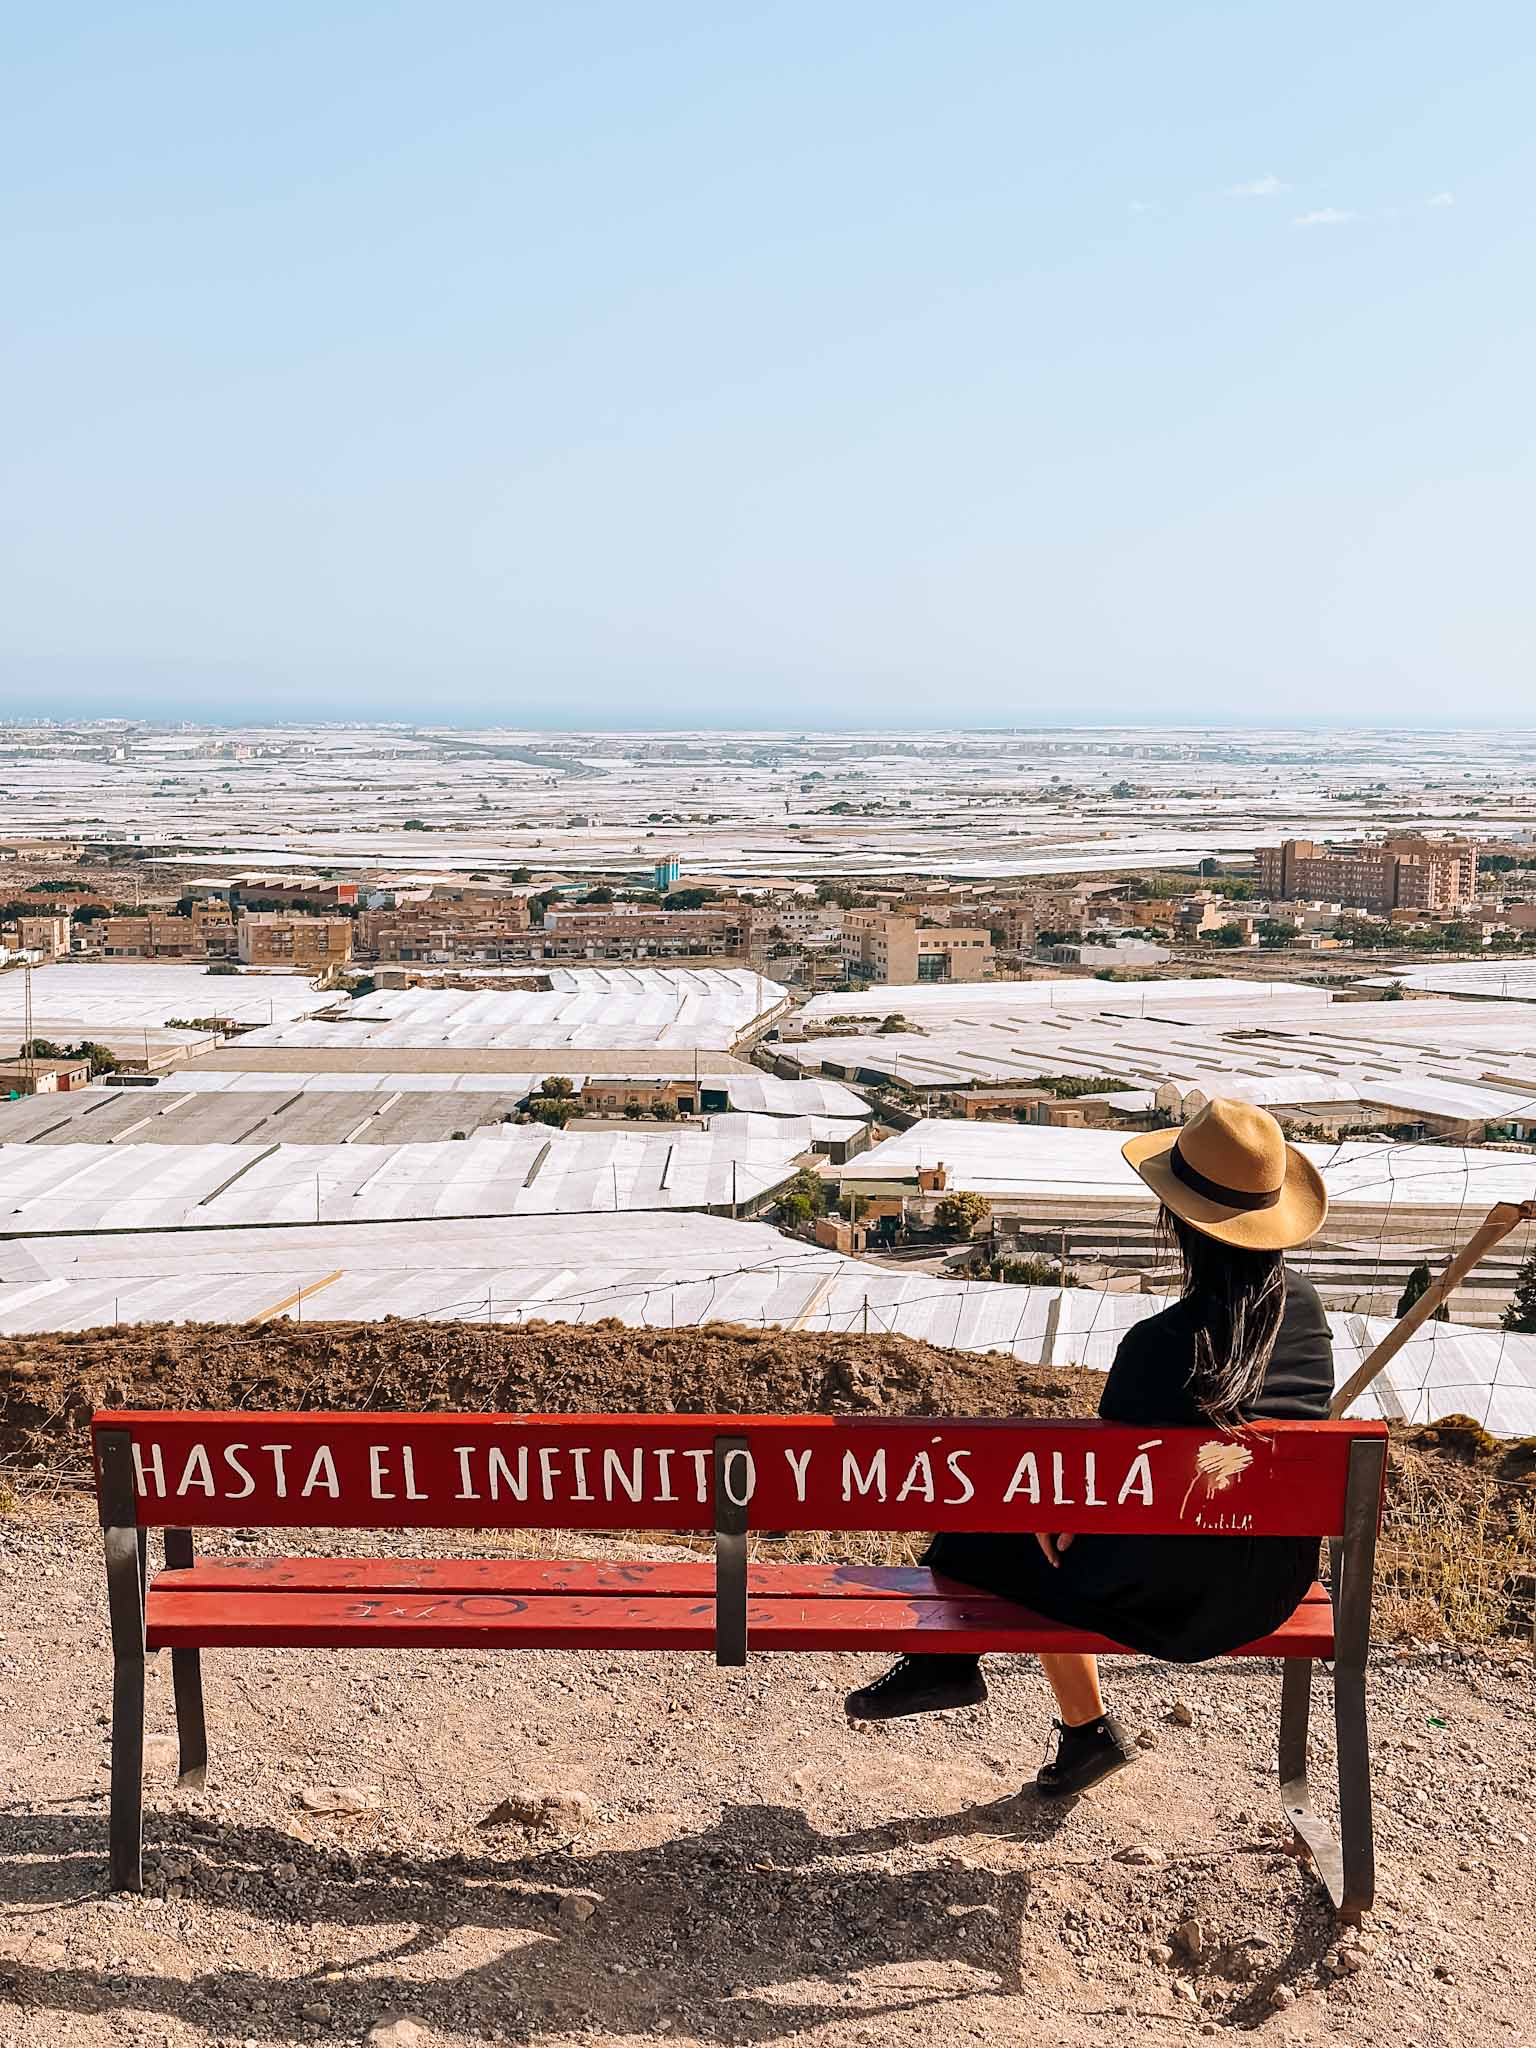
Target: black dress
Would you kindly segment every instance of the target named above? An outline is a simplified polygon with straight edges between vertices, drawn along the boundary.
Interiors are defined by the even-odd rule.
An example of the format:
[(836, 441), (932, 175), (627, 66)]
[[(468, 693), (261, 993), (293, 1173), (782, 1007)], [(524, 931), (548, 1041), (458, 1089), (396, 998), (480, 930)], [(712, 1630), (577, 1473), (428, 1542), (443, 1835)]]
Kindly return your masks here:
[[(1222, 1536), (1077, 1535), (1055, 1568), (1046, 1560), (1034, 1535), (953, 1532), (936, 1535), (922, 1560), (937, 1573), (1017, 1601), (1048, 1618), (1101, 1633), (1128, 1647), (1169, 1661), (1192, 1662), (1219, 1655), (1271, 1632), (1289, 1616), (1317, 1577), (1318, 1545), (1316, 1539)], [(1182, 1300), (1128, 1330), (1119, 1346), (1098, 1408), (1102, 1419), (1138, 1425), (1199, 1425), (1206, 1420), (1192, 1399), (1189, 1384), (1200, 1317), (1199, 1302)], [(1330, 1326), (1310, 1281), (1287, 1271), (1285, 1308), (1278, 1340), (1258, 1396), (1243, 1412), (1244, 1419), (1325, 1419), (1334, 1387)]]

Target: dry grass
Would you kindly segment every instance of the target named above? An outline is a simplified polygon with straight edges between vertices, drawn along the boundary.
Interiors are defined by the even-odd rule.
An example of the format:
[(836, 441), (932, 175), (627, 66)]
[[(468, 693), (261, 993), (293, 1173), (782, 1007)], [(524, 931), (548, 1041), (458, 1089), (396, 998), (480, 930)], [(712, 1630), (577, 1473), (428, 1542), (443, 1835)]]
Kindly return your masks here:
[(1528, 1485), (1516, 1489), (1485, 1468), (1441, 1464), (1410, 1455), (1394, 1463), (1377, 1557), (1376, 1633), (1383, 1638), (1414, 1637), (1472, 1643), (1515, 1639), (1536, 1640), (1536, 1499)]

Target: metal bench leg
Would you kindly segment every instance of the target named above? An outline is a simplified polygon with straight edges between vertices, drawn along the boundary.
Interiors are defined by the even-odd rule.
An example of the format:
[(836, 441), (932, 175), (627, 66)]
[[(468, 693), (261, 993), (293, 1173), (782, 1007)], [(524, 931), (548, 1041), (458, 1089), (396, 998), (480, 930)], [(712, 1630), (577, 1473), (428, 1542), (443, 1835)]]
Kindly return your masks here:
[(112, 1890), (139, 1892), (142, 1888), (142, 1833), (145, 1673), (143, 1656), (115, 1660), (112, 1713), (110, 1851)]
[(1335, 1662), (1334, 1691), (1343, 1865), (1341, 1885), (1333, 1900), (1345, 1920), (1356, 1924), (1374, 1901), (1374, 1862), (1371, 1788), (1365, 1689), (1376, 1542), (1387, 1447), (1380, 1441), (1358, 1441), (1350, 1447), (1343, 1536), (1336, 1562), (1340, 1577), (1335, 1586)]
[(1309, 1856), (1336, 1907), (1343, 1889), (1343, 1867), (1339, 1843), (1324, 1821), (1313, 1811), (1308, 1773), (1308, 1733), (1314, 1660), (1306, 1657), (1287, 1660), (1283, 1666), (1279, 1759), (1280, 1796), (1284, 1815), (1297, 1845)]
[(1334, 1900), (1342, 1918), (1356, 1925), (1374, 1901), (1374, 1853), (1372, 1802), (1364, 1669), (1336, 1667), (1334, 1685), (1341, 1831), (1343, 1843), (1342, 1882)]
[(145, 1672), (143, 1544), (137, 1522), (128, 1433), (110, 1432), (99, 1437), (100, 1494), (113, 1655), (110, 1818), (109, 1831), (111, 1883), (114, 1890), (141, 1891)]
[(142, 1890), (141, 1863), (145, 1685), (143, 1603), (136, 1533), (131, 1527), (112, 1527), (104, 1531), (114, 1656), (111, 1756), (110, 1857), (112, 1889), (132, 1891)]
[(207, 1745), (199, 1651), (195, 1649), (173, 1649), (172, 1654), (172, 1677), (179, 1746), (178, 1785), (187, 1790), (201, 1789), (206, 1781)]
[(1341, 1843), (1312, 1810), (1307, 1771), (1307, 1739), (1312, 1673), (1312, 1660), (1297, 1659), (1284, 1666), (1279, 1758), (1282, 1806), (1295, 1838), (1308, 1852), (1339, 1916), (1356, 1925), (1374, 1901), (1373, 1824), (1365, 1691), (1376, 1536), (1385, 1461), (1385, 1444), (1371, 1441), (1351, 1445), (1342, 1538), (1330, 1543), (1335, 1658), (1334, 1701)]
[[(206, 1781), (207, 1743), (199, 1650), (193, 1648), (171, 1650), (172, 1678), (179, 1747), (179, 1786), (189, 1790), (200, 1789)], [(189, 1569), (194, 1561), (192, 1532), (179, 1529), (167, 1529), (165, 1536), (166, 1565), (172, 1569)]]

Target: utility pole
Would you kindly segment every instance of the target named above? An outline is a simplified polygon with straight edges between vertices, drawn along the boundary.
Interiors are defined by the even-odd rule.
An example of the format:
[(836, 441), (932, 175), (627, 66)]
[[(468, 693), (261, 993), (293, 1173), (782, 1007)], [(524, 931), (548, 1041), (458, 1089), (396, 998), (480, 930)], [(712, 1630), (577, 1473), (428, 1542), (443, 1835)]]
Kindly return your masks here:
[(36, 1075), (34, 1043), (32, 964), (28, 960), (24, 965), (24, 1015), (23, 1070), (27, 1095), (34, 1095)]

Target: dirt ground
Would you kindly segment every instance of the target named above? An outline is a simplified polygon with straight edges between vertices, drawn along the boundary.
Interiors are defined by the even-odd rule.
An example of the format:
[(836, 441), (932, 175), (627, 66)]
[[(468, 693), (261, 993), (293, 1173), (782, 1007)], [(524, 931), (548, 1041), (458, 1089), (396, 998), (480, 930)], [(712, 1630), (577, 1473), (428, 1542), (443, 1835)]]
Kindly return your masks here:
[[(6, 1615), (0, 1685), (9, 1768), (0, 1818), (0, 2041), (8, 2048), (215, 2048), (374, 2041), (396, 2048), (613, 2043), (1115, 2043), (1258, 2032), (1269, 2042), (1415, 2045), (1536, 2041), (1530, 1986), (1536, 1962), (1532, 1661), (1518, 1649), (1383, 1651), (1371, 1677), (1381, 1896), (1362, 1936), (1341, 1936), (1312, 1875), (1283, 1851), (1274, 1762), (1277, 1668), (1230, 1663), (1181, 1673), (1139, 1658), (1115, 1664), (1111, 1698), (1147, 1746), (1136, 1767), (1063, 1814), (1020, 1794), (1045, 1749), (1048, 1699), (1029, 1659), (993, 1659), (985, 1706), (872, 1730), (849, 1727), (839, 1700), (879, 1662), (835, 1657), (758, 1657), (745, 1672), (719, 1672), (703, 1658), (608, 1654), (207, 1653), (211, 1764), (204, 1792), (177, 1791), (168, 1671), (151, 1669), (146, 1896), (112, 1897), (105, 1880), (109, 1660), (98, 1537), (87, 1503), (28, 1497), (0, 1526)], [(507, 1801), (536, 1824), (486, 1819)]]
[[(246, 1330), (170, 1328), (28, 1338), (0, 1343), (0, 1671), (0, 2048), (266, 2048), (300, 2042), (406, 2048), (640, 2043), (1097, 2044), (1255, 2033), (1274, 2044), (1536, 2043), (1531, 1619), (1531, 1453), (1455, 1423), (1395, 1437), (1378, 1650), (1371, 1679), (1380, 1879), (1378, 1907), (1359, 1936), (1339, 1929), (1310, 1870), (1286, 1854), (1275, 1767), (1278, 1667), (1230, 1661), (1194, 1670), (1117, 1659), (1109, 1695), (1143, 1744), (1137, 1767), (1063, 1813), (1025, 1792), (1049, 1737), (1049, 1698), (1030, 1659), (990, 1658), (991, 1699), (976, 1709), (873, 1729), (849, 1726), (840, 1699), (884, 1660), (759, 1654), (742, 1673), (694, 1657), (612, 1653), (206, 1652), (212, 1763), (205, 1791), (177, 1790), (168, 1671), (151, 1660), (145, 1896), (111, 1896), (105, 1867), (110, 1669), (99, 1536), (82, 1479), (85, 1422), (94, 1405), (1083, 1413), (1102, 1382), (883, 1338), (830, 1340), (778, 1332), (281, 1324)], [(287, 1535), (230, 1538), (242, 1554), (323, 1548), (416, 1555), (467, 1548), (453, 1538)], [(474, 1547), (570, 1555), (658, 1555), (655, 1544), (558, 1536), (475, 1538)], [(1319, 1687), (1316, 1782), (1328, 1785), (1327, 1681)]]
[(0, 1339), (0, 1460), (34, 1457), (49, 1464), (83, 1447), (83, 1426), (96, 1405), (517, 1411), (920, 1412), (967, 1414), (1091, 1412), (1103, 1383), (1100, 1375), (1022, 1367), (1009, 1355), (955, 1353), (902, 1337), (833, 1337), (717, 1324), (680, 1330), (637, 1330), (611, 1319), (585, 1325), (534, 1322), (514, 1327), (456, 1322), (294, 1323), (286, 1318), (260, 1325), (154, 1325)]

